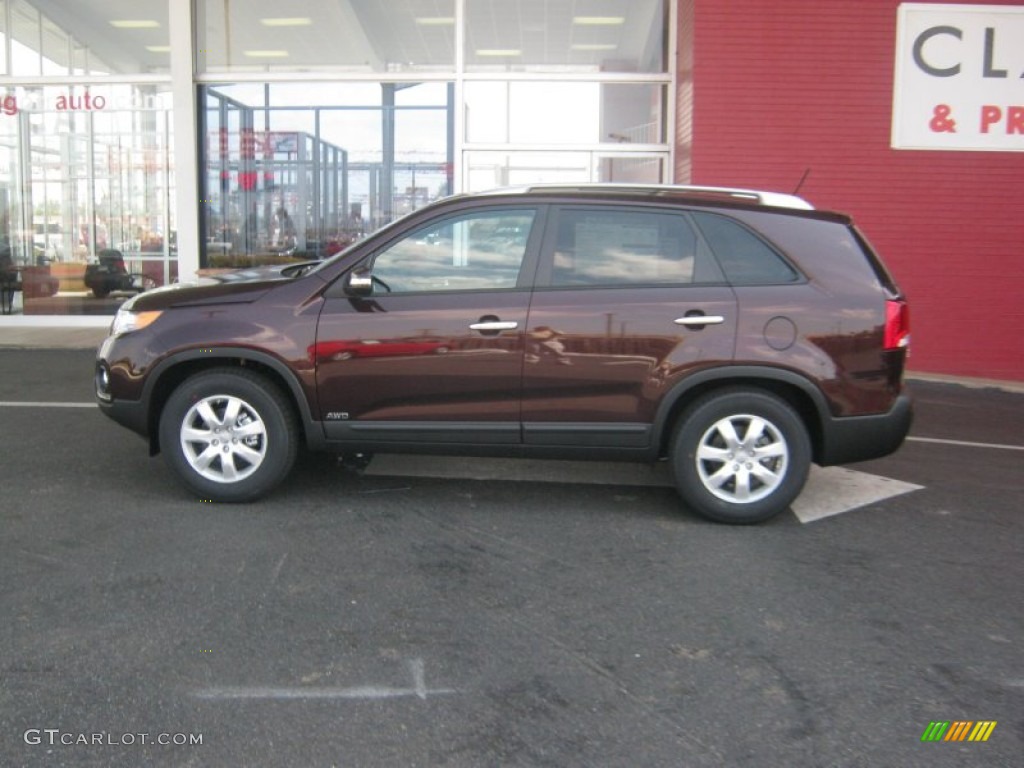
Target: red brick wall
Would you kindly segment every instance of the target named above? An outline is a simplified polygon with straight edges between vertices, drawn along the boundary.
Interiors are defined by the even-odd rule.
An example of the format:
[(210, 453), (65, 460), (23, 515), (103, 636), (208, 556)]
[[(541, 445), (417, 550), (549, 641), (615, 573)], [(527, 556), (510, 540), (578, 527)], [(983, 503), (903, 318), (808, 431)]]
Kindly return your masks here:
[[(677, 152), (676, 180), (699, 184), (730, 185), (792, 192), (809, 169), (800, 193), (818, 207), (849, 211), (883, 256), (910, 299), (913, 336), (911, 370), (1024, 381), (1024, 153), (890, 150), (897, 0), (680, 0), (680, 41), (682, 62), (692, 55), (692, 75), (680, 76), (677, 109), (678, 135), (693, 143)], [(1007, 0), (986, 0), (984, 4), (1021, 5)]]

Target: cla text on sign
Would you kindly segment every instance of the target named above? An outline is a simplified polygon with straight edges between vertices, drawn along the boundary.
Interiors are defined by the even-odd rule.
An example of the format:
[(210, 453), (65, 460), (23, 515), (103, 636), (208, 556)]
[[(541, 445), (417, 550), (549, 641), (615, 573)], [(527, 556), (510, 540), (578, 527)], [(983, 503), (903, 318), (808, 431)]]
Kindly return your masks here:
[(905, 3), (899, 6), (893, 106), (892, 147), (898, 149), (1001, 151), (1024, 151), (1024, 6), (960, 5)]

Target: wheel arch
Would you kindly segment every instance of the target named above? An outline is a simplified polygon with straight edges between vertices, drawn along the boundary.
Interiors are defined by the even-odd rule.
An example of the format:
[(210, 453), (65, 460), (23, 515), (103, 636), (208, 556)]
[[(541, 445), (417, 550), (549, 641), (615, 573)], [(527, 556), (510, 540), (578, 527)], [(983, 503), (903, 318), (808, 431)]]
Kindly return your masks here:
[(277, 385), (293, 410), (303, 439), (309, 444), (316, 441), (316, 434), (309, 406), (300, 383), (294, 374), (284, 363), (269, 355), (253, 350), (213, 347), (185, 351), (161, 361), (149, 376), (143, 398), (147, 405), (147, 430), (151, 456), (160, 453), (159, 434), (159, 421), (168, 399), (175, 388), (188, 378), (203, 371), (221, 368), (238, 368), (260, 373)]
[(712, 391), (740, 388), (764, 391), (775, 395), (792, 407), (805, 425), (811, 442), (813, 460), (818, 461), (824, 449), (824, 422), (829, 411), (825, 398), (812, 382), (800, 375), (787, 370), (758, 366), (733, 366), (726, 368), (707, 371), (688, 377), (677, 385), (663, 400), (656, 417), (654, 434), (656, 434), (658, 457), (668, 456), (670, 442), (681, 417), (690, 403)]

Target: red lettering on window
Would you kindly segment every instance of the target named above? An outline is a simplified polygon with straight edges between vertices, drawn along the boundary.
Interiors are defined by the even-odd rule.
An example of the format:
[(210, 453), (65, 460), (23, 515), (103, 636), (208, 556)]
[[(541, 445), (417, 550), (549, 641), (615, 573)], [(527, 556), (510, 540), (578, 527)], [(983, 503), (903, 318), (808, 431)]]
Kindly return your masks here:
[(255, 158), (256, 142), (255, 133), (250, 129), (242, 129), (240, 143), (240, 154), (243, 159), (250, 159)]
[(258, 176), (256, 172), (241, 172), (238, 174), (239, 184), (239, 189), (248, 191), (255, 190), (257, 185)]

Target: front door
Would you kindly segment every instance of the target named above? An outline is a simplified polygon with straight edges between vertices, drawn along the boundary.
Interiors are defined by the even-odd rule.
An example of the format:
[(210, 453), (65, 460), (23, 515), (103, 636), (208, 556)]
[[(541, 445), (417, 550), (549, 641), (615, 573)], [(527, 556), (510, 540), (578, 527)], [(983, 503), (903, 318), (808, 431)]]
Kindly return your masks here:
[(467, 210), (424, 225), (386, 245), (361, 265), (372, 270), (373, 293), (363, 297), (343, 296), (332, 290), (321, 313), (315, 350), (319, 404), (327, 438), (371, 444), (408, 443), (520, 443), (521, 380), (526, 322), (535, 261), (538, 210), (530, 207), (505, 207)]

